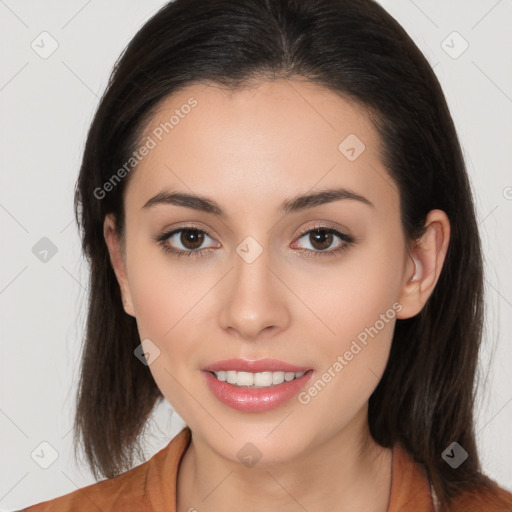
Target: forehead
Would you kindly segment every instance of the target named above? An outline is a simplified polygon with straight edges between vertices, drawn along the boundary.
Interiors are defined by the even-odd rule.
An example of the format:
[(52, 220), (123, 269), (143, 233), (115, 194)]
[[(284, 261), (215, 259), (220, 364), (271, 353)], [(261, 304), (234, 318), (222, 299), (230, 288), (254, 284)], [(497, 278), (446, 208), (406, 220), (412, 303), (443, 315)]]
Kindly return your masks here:
[(193, 84), (175, 93), (162, 101), (146, 126), (138, 145), (152, 146), (133, 172), (126, 194), (140, 206), (151, 196), (165, 189), (177, 189), (218, 198), (220, 203), (245, 208), (267, 206), (272, 199), (281, 204), (284, 195), (293, 196), (315, 188), (338, 186), (356, 189), (374, 202), (382, 193), (387, 200), (397, 200), (397, 191), (380, 161), (380, 139), (368, 116), (358, 105), (319, 85), (303, 81), (278, 80), (236, 90), (229, 90), (218, 85)]

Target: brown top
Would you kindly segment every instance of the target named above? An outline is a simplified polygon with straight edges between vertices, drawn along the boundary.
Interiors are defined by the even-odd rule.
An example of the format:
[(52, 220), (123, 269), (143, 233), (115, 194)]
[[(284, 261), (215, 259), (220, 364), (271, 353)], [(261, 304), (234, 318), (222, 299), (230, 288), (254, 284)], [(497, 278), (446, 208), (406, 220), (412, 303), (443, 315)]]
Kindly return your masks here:
[[(179, 463), (190, 443), (191, 433), (189, 427), (185, 427), (169, 443), (146, 462), (114, 478), (98, 482), (60, 497), (25, 508), (24, 512), (176, 512), (176, 487)], [(435, 512), (435, 496), (432, 495), (428, 478), (423, 466), (414, 462), (407, 452), (398, 445), (393, 446), (392, 480), (390, 500), (387, 512)], [(512, 512), (512, 494), (496, 485), (494, 494), (466, 493), (456, 499), (449, 512)]]

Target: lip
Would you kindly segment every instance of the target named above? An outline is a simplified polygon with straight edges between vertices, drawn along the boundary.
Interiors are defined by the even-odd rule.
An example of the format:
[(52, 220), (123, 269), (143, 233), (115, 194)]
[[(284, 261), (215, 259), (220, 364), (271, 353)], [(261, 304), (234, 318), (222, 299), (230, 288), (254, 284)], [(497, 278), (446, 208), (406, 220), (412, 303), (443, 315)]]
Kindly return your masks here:
[(214, 396), (222, 403), (236, 410), (243, 412), (262, 412), (274, 409), (286, 403), (302, 389), (310, 380), (315, 372), (311, 369), (307, 370), (304, 375), (289, 382), (286, 381), (278, 385), (265, 388), (259, 388), (239, 387), (217, 379), (212, 372), (218, 370), (208, 370), (204, 369), (202, 373), (208, 387)]
[(296, 372), (312, 370), (310, 369), (312, 368), (293, 365), (276, 359), (266, 358), (255, 360), (250, 360), (239, 358), (234, 359), (222, 360), (201, 368), (205, 371), (220, 371), (224, 370), (241, 371), (245, 371), (255, 373), (267, 371), (273, 371)]

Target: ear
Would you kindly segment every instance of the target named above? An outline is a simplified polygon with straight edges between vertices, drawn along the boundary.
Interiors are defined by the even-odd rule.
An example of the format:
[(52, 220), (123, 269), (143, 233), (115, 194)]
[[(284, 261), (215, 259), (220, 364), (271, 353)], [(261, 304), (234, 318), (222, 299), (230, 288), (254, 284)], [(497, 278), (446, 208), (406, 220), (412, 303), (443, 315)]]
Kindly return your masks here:
[(104, 221), (104, 236), (113, 269), (120, 287), (120, 290), (124, 308), (126, 313), (135, 317), (131, 295), (126, 270), (126, 262), (124, 256), (123, 248), (115, 229), (115, 216), (112, 214), (107, 214)]
[(414, 316), (421, 311), (434, 289), (440, 275), (445, 259), (448, 248), (450, 236), (450, 225), (449, 220), (445, 212), (436, 209), (429, 212), (425, 222), (425, 231), (421, 238), (415, 241), (414, 245), (409, 249), (409, 253), (404, 270), (404, 276), (403, 283), (398, 301), (402, 305), (402, 309), (397, 314), (397, 318), (406, 319)]

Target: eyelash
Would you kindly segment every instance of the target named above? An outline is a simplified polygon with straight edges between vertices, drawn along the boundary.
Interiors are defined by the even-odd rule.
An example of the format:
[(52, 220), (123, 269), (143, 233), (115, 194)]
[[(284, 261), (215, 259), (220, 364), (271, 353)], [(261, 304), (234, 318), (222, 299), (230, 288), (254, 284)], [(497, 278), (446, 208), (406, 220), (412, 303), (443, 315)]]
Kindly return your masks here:
[[(178, 257), (184, 256), (197, 258), (205, 256), (215, 248), (189, 250), (185, 251), (173, 248), (168, 245), (167, 240), (172, 236), (183, 231), (188, 230), (204, 234), (210, 237), (207, 232), (194, 226), (185, 225), (171, 231), (159, 235), (154, 239), (162, 248), (164, 252), (169, 253)], [(298, 239), (302, 238), (305, 235), (317, 230), (321, 230), (329, 234), (333, 234), (337, 236), (344, 242), (337, 248), (333, 250), (315, 251), (308, 249), (297, 249), (301, 252), (305, 252), (308, 257), (329, 256), (340, 253), (349, 248), (356, 241), (353, 237), (342, 232), (330, 226), (316, 225), (300, 232)]]

